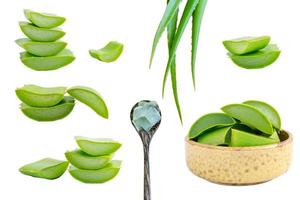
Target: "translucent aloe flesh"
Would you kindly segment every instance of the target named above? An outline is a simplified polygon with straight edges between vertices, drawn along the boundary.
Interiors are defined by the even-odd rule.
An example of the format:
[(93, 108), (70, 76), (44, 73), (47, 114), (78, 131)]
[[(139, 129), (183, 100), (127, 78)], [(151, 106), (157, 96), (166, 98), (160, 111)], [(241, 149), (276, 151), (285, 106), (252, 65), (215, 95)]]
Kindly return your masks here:
[(98, 50), (89, 50), (90, 55), (95, 58), (101, 61), (106, 62), (112, 62), (117, 60), (122, 53), (123, 49), (123, 44), (120, 43), (115, 41), (111, 41), (104, 47)]
[(46, 28), (53, 28), (59, 26), (64, 23), (66, 19), (63, 17), (52, 14), (36, 12), (28, 9), (25, 9), (24, 12), (25, 16), (30, 22), (39, 27)]
[(227, 135), (229, 132), (231, 128), (232, 127), (225, 127), (223, 128), (217, 128), (210, 131), (208, 131), (201, 135), (197, 138), (197, 142), (204, 144), (215, 145), (222, 145), (227, 144), (226, 138), (227, 140)]

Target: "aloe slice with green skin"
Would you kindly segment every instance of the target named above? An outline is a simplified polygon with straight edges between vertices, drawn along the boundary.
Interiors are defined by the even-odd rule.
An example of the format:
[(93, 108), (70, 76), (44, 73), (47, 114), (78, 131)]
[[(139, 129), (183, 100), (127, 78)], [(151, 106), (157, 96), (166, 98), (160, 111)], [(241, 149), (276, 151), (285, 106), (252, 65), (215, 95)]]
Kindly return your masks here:
[(119, 142), (111, 140), (111, 139), (102, 138), (94, 139), (85, 137), (77, 136), (75, 139), (77, 143), (81, 150), (85, 152), (87, 154), (93, 156), (100, 156), (113, 154), (115, 152), (121, 147), (121, 144)]
[(15, 41), (21, 47), (27, 51), (29, 53), (38, 56), (52, 56), (57, 54), (63, 50), (66, 47), (67, 43), (62, 41), (48, 42), (36, 42), (26, 38), (22, 38)]
[(35, 26), (32, 24), (25, 22), (19, 22), (19, 25), (23, 33), (30, 39), (34, 41), (45, 42), (52, 42), (57, 40), (61, 38), (65, 35), (65, 32), (57, 28), (50, 29), (42, 28)]
[(230, 54), (229, 55), (233, 62), (240, 67), (247, 69), (258, 69), (263, 68), (270, 65), (275, 62), (278, 58), (281, 52), (277, 46), (278, 45), (273, 44), (269, 44), (268, 46), (258, 51), (251, 53), (242, 55), (238, 55)]
[(108, 109), (105, 102), (99, 93), (95, 90), (91, 88), (83, 86), (76, 86), (69, 88), (67, 91), (67, 93), (79, 101), (85, 104), (95, 111), (97, 114), (104, 118), (108, 119), (109, 115)]
[(189, 138), (192, 139), (197, 137), (202, 134), (206, 131), (212, 128), (217, 127), (222, 127), (231, 126), (235, 124), (236, 122), (233, 118), (225, 114), (221, 113), (211, 113), (204, 115), (197, 120), (192, 126), (190, 129), (189, 134)]
[(113, 160), (115, 161), (112, 161), (107, 165), (101, 169), (95, 170), (89, 170), (79, 169), (73, 166), (70, 166), (69, 171), (73, 178), (84, 183), (103, 183), (113, 179), (119, 172), (121, 165), (121, 161), (117, 160)]
[(257, 129), (266, 134), (271, 135), (273, 134), (273, 127), (270, 121), (261, 111), (254, 107), (249, 105), (243, 104), (231, 104), (225, 106), (221, 108), (221, 110), (230, 116), (253, 128)]
[(261, 49), (266, 47), (269, 43), (271, 38), (268, 36), (263, 36), (259, 37), (245, 37), (229, 40), (223, 41), (223, 44), (226, 49), (231, 53), (233, 54), (240, 55), (249, 53), (254, 52)]
[(72, 151), (67, 151), (65, 154), (65, 156), (70, 163), (77, 168), (82, 169), (91, 170), (95, 170), (99, 169), (103, 167), (111, 161), (112, 157), (112, 155), (96, 156), (91, 156), (80, 150), (74, 150)]
[(19, 171), (24, 174), (27, 175), (40, 178), (49, 179), (55, 179), (60, 177), (66, 170), (68, 166), (68, 162), (66, 161), (62, 161), (50, 158), (46, 158), (41, 160), (40, 160), (26, 165), (20, 168)]
[(31, 10), (27, 9), (24, 9), (24, 13), (26, 18), (32, 23), (37, 26), (43, 28), (53, 28), (59, 26), (64, 23), (66, 19), (63, 17), (52, 14), (35, 12)]
[(38, 57), (31, 54), (27, 52), (23, 52), (20, 54), (20, 58), (23, 64), (28, 67), (34, 70), (39, 71), (44, 71), (55, 70), (63, 67), (69, 64), (74, 61), (75, 58), (73, 54), (70, 50), (66, 49), (64, 49), (56, 55), (54, 56), (42, 57)]
[(24, 86), (15, 90), (16, 94), (19, 99), (24, 103), (30, 106), (37, 107), (49, 107), (53, 106), (57, 104), (64, 99), (64, 95), (66, 91), (67, 87), (42, 87), (35, 85), (26, 85)]
[(273, 139), (267, 137), (261, 136), (246, 132), (238, 130), (232, 129), (231, 134), (231, 139), (230, 146), (235, 147), (242, 147), (253, 146), (257, 146), (273, 144), (277, 143), (277, 141)]
[(110, 62), (112, 62), (118, 59), (121, 54), (122, 54), (123, 48), (124, 45), (120, 43), (115, 41), (111, 41), (104, 47), (98, 50), (89, 50), (90, 55), (95, 58), (101, 61), (109, 63)]
[(197, 142), (199, 143), (213, 145), (222, 145), (227, 144), (227, 139), (226, 139), (229, 132), (231, 128), (232, 127), (227, 127), (223, 128), (219, 128), (209, 131), (206, 132), (202, 134), (197, 138)]
[(39, 121), (53, 121), (61, 119), (65, 117), (70, 114), (74, 107), (75, 103), (74, 99), (71, 97), (66, 96), (59, 104), (51, 107), (32, 107), (23, 103), (21, 104), (20, 108), (23, 113), (28, 117), (34, 120)]

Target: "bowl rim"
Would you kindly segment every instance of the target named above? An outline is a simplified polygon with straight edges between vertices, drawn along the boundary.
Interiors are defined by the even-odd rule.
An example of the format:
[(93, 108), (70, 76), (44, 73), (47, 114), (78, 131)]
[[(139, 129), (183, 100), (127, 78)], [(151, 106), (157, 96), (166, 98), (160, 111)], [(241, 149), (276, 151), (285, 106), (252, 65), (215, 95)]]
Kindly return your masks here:
[(257, 150), (274, 149), (272, 148), (282, 147), (293, 142), (293, 137), (291, 133), (285, 130), (281, 130), (278, 132), (282, 132), (286, 134), (287, 134), (288, 138), (280, 142), (280, 143), (268, 145), (255, 146), (243, 147), (229, 147), (210, 145), (206, 144), (202, 144), (192, 140), (191, 141), (187, 135), (185, 138), (186, 145), (187, 144), (193, 146), (201, 147), (202, 148), (219, 150), (226, 151), (244, 151)]

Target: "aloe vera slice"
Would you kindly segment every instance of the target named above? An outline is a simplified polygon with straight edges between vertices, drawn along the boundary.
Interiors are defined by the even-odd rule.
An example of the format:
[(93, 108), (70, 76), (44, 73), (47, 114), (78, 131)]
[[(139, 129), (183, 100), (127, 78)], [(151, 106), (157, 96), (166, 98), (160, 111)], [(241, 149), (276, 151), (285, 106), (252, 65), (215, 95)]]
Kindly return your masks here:
[(229, 56), (235, 64), (243, 68), (250, 69), (258, 69), (263, 68), (270, 65), (275, 62), (278, 58), (281, 52), (277, 46), (278, 45), (273, 44), (269, 44), (268, 46), (258, 51), (252, 53), (241, 55), (228, 54), (230, 55)]
[(237, 147), (256, 146), (266, 145), (273, 144), (277, 143), (277, 141), (273, 139), (267, 137), (261, 136), (246, 132), (238, 130), (232, 129), (231, 134), (231, 139), (230, 146)]
[(79, 101), (85, 104), (95, 111), (98, 115), (102, 116), (102, 117), (107, 119), (109, 116), (108, 109), (105, 103), (105, 102), (99, 93), (95, 90), (91, 88), (83, 86), (76, 86), (69, 88), (67, 91), (70, 95)]
[(221, 113), (210, 113), (205, 115), (204, 115), (197, 120), (192, 126), (189, 131), (189, 137), (190, 139), (195, 138), (202, 134), (206, 131), (212, 128), (217, 127), (222, 127), (231, 126), (235, 124), (236, 122), (233, 118), (225, 114)]
[(269, 43), (271, 38), (268, 36), (263, 36), (259, 37), (245, 37), (229, 40), (223, 41), (223, 44), (226, 49), (231, 53), (233, 54), (240, 55), (249, 53), (254, 52), (261, 49), (266, 47)]
[(68, 162), (66, 161), (62, 161), (50, 158), (45, 158), (40, 160), (26, 165), (20, 168), (19, 171), (24, 174), (27, 175), (40, 178), (49, 179), (55, 179), (60, 177), (66, 170), (68, 166)]
[(24, 86), (15, 90), (16, 94), (19, 99), (24, 103), (30, 106), (37, 107), (50, 107), (55, 105), (62, 101), (67, 88), (65, 87), (50, 87), (52, 88), (46, 87), (42, 87), (35, 85), (26, 85)]
[(65, 154), (65, 156), (70, 163), (77, 168), (82, 169), (91, 170), (95, 170), (99, 169), (103, 167), (111, 161), (112, 157), (112, 155), (96, 156), (91, 156), (87, 154), (80, 150), (75, 150), (71, 151), (67, 151)]
[(111, 140), (111, 139), (102, 138), (94, 139), (85, 137), (77, 136), (75, 139), (78, 145), (82, 151), (89, 155), (94, 156), (98, 156), (109, 155), (117, 151), (121, 146), (121, 145), (119, 142)]
[(31, 10), (27, 9), (24, 9), (24, 12), (25, 16), (30, 22), (39, 27), (46, 28), (53, 28), (59, 26), (64, 23), (66, 19), (63, 17), (52, 14), (35, 12)]
[(222, 145), (227, 144), (227, 140), (226, 142), (227, 136), (228, 134), (231, 128), (232, 127), (223, 127), (225, 128), (220, 128), (212, 130), (213, 131), (208, 131), (199, 136), (197, 140), (198, 143), (213, 145)]
[(277, 111), (270, 105), (264, 102), (254, 100), (250, 100), (250, 101), (243, 102), (243, 103), (254, 107), (261, 111), (270, 121), (274, 127), (278, 130), (282, 129), (281, 128), (281, 120), (279, 115)]
[(75, 103), (74, 99), (71, 97), (66, 96), (59, 104), (51, 107), (32, 107), (23, 103), (21, 104), (20, 108), (23, 113), (28, 117), (34, 120), (39, 121), (53, 121), (61, 119), (65, 117), (70, 114), (74, 107)]
[(61, 38), (65, 35), (65, 32), (57, 28), (50, 29), (42, 28), (35, 26), (32, 24), (25, 22), (19, 22), (19, 25), (23, 33), (30, 39), (34, 41), (45, 42), (52, 42), (57, 40)]
[(251, 127), (261, 131), (262, 132), (269, 135), (273, 134), (273, 127), (270, 121), (269, 120), (261, 111), (254, 107), (249, 105), (243, 104), (231, 104), (225, 106), (221, 108), (223, 112), (234, 118)]
[(117, 160), (113, 160), (115, 161), (111, 161), (108, 165), (107, 164), (104, 168), (96, 170), (89, 170), (79, 169), (73, 166), (70, 166), (69, 171), (69, 172), (73, 178), (84, 183), (103, 183), (113, 179), (119, 172), (121, 165), (121, 161)]
[(22, 39), (15, 40), (17, 44), (24, 49), (29, 53), (38, 56), (52, 56), (57, 54), (63, 50), (66, 47), (67, 43), (62, 41), (48, 42), (36, 42), (26, 38), (22, 38)]
[(115, 41), (111, 41), (104, 47), (98, 50), (89, 50), (90, 55), (95, 58), (101, 61), (106, 62), (112, 62), (118, 59), (121, 54), (122, 54), (123, 48), (124, 45), (120, 43)]
[(66, 49), (65, 49), (61, 51), (61, 52), (54, 56), (44, 57), (38, 57), (31, 54), (27, 52), (23, 52), (20, 54), (20, 58), (23, 64), (28, 67), (34, 70), (41, 71), (55, 70), (63, 67), (69, 64), (74, 61), (75, 58), (73, 54), (70, 50)]

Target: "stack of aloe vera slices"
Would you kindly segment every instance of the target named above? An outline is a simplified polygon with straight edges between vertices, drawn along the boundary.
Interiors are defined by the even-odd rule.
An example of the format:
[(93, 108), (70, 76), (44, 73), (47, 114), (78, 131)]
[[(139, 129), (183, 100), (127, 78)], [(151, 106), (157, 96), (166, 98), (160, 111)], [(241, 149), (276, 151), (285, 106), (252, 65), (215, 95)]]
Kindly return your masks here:
[(23, 38), (16, 40), (16, 43), (26, 51), (20, 53), (20, 58), (23, 64), (30, 68), (34, 70), (41, 71), (54, 70), (65, 66), (71, 63), (75, 58), (72, 52), (68, 49), (66, 49), (67, 43), (58, 39), (62, 38), (66, 33), (57, 27), (61, 25), (65, 22), (65, 18), (51, 14), (40, 13), (25, 9), (24, 12), (25, 16), (30, 22), (19, 22), (19, 25), (22, 31), (28, 38)]
[(237, 147), (256, 146), (279, 143), (280, 139), (278, 134), (281, 129), (281, 120), (277, 111), (270, 105), (261, 101), (252, 100), (250, 101), (246, 101), (241, 104), (234, 104), (226, 105), (220, 109), (225, 113), (209, 113), (199, 118), (192, 126), (189, 132), (189, 138), (200, 143), (212, 145)]

